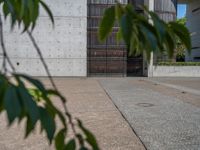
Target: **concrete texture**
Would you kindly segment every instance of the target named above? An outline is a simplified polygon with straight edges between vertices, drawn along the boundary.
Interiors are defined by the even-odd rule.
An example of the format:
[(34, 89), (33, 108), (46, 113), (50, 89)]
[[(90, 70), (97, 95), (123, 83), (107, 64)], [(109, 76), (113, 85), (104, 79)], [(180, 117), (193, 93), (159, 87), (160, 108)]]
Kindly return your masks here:
[[(33, 34), (39, 46), (53, 76), (86, 76), (87, 70), (86, 71), (87, 65), (87, 28), (87, 0), (70, 0), (66, 1), (62, 0), (46, 0), (47, 3), (52, 11), (55, 21), (54, 29), (49, 18), (42, 8), (41, 11), (40, 16)], [(18, 26), (11, 32), (10, 27), (9, 19), (8, 18), (4, 24), (4, 33), (6, 46), (10, 57), (15, 67), (18, 72), (28, 73), (34, 76), (47, 76), (40, 61), (36, 51), (33, 47), (26, 33), (21, 35), (22, 29), (20, 32)]]
[(191, 34), (192, 46), (192, 50), (191, 55), (187, 54), (186, 55), (186, 61), (196, 61), (200, 62), (200, 8), (200, 1), (196, 0), (188, 0), (187, 6), (187, 10), (186, 14), (187, 20), (186, 26), (187, 26)]
[[(81, 118), (86, 127), (90, 129), (96, 136), (98, 142), (102, 150), (145, 150), (142, 144), (136, 135), (135, 135), (130, 126), (122, 116), (118, 110), (103, 89), (95, 79), (89, 79), (85, 78), (79, 79), (80, 78), (68, 79), (60, 78), (55, 80), (58, 87), (62, 93), (66, 96), (68, 100), (67, 104), (70, 112), (72, 112), (73, 116)], [(23, 139), (23, 134), (24, 128), (23, 123), (20, 127), (15, 123), (12, 127), (8, 129), (6, 125), (6, 121), (5, 114), (0, 115), (0, 150), (47, 150), (54, 149), (53, 146), (49, 147), (47, 142), (44, 137), (46, 135), (39, 135), (38, 130), (26, 140)], [(56, 106), (62, 110), (61, 103), (56, 99), (52, 102), (54, 102)], [(41, 80), (44, 81), (45, 85), (49, 87), (50, 85), (46, 78)]]
[(148, 77), (200, 77), (200, 66), (154, 66), (153, 69), (153, 75)]
[(146, 80), (150, 81), (167, 86), (178, 89), (188, 92), (198, 95), (200, 95), (200, 87), (199, 82), (200, 84), (200, 78), (179, 78), (181, 77), (177, 78), (178, 77), (169, 78), (158, 77), (154, 78), (149, 78)]
[[(200, 146), (200, 102), (198, 96), (190, 93), (183, 93), (179, 90), (152, 83), (142, 79), (138, 79), (128, 78), (121, 79), (115, 78), (117, 79), (101, 79), (99, 80), (101, 84), (117, 106), (122, 113), (131, 125), (132, 127), (143, 142), (147, 149), (152, 150), (198, 150)], [(191, 98), (194, 101), (190, 101)]]

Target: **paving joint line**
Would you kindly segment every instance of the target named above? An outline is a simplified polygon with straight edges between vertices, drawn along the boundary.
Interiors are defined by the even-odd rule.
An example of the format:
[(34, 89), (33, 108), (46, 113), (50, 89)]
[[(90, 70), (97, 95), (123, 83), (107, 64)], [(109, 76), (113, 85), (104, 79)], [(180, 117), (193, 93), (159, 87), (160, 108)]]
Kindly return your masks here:
[(144, 81), (150, 82), (156, 84), (165, 86), (171, 88), (184, 92), (186, 92), (192, 94), (199, 95), (200, 97), (200, 91), (198, 90), (194, 90), (196, 89), (189, 88), (182, 86), (175, 85), (161, 82), (160, 81), (156, 81), (149, 79), (144, 79)]
[(128, 125), (136, 136), (141, 143), (145, 150), (147, 150), (147, 148), (145, 144), (144, 143), (135, 130), (131, 125), (130, 123), (126, 118), (122, 112), (112, 99), (111, 97), (107, 92), (100, 82), (98, 81), (99, 84), (106, 94), (115, 107), (119, 112), (123, 118), (128, 124)]

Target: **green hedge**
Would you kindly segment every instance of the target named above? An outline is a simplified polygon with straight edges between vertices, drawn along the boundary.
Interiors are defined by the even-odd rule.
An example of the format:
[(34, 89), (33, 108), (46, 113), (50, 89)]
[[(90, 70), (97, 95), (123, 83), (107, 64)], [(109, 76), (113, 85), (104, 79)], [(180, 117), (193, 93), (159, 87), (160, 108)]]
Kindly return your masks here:
[(200, 62), (160, 62), (156, 65), (161, 66), (200, 66)]

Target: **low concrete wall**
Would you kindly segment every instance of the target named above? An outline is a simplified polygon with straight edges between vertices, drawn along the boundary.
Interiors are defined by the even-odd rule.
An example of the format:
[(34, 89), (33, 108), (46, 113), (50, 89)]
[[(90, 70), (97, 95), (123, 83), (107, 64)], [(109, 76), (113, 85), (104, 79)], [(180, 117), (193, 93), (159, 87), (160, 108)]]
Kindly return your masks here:
[(153, 69), (153, 77), (200, 77), (200, 66), (154, 66)]

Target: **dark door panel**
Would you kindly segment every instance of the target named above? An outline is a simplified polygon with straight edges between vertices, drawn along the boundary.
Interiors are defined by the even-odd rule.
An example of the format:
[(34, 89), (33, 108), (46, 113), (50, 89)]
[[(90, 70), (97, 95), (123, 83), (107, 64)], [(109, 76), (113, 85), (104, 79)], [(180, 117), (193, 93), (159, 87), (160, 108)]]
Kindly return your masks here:
[(127, 76), (142, 76), (143, 74), (143, 57), (141, 56), (137, 56), (139, 57), (128, 57), (127, 62)]
[(105, 41), (106, 42), (100, 42), (98, 38), (98, 30), (99, 24), (105, 9), (113, 5), (114, 5), (115, 2), (111, 0), (106, 0), (108, 1), (102, 0), (103, 1), (99, 0), (100, 1), (90, 1), (88, 4), (88, 23), (87, 32), (88, 38), (87, 42), (88, 54), (88, 75), (91, 76), (116, 76), (114, 75), (122, 76), (126, 76), (126, 47), (124, 43), (124, 42), (117, 43), (116, 38), (116, 34), (118, 31), (118, 26), (119, 25), (115, 24), (115, 27), (110, 35)]
[[(127, 73), (135, 76), (139, 76), (142, 75), (142, 68), (141, 61), (142, 63), (142, 58), (138, 59), (135, 58), (137, 57), (127, 59), (127, 51), (125, 43), (123, 41), (119, 42), (116, 41), (116, 33), (118, 32), (119, 28), (118, 24), (116, 23), (114, 28), (112, 32), (109, 37), (104, 41), (106, 42), (100, 42), (98, 38), (98, 30), (99, 24), (105, 9), (115, 4), (115, 0), (100, 0), (96, 1), (92, 0), (88, 0), (88, 9), (87, 40), (87, 46), (88, 52), (87, 50), (88, 72), (88, 76), (127, 76)], [(120, 2), (125, 4), (129, 1), (127, 0), (120, 0)], [(133, 1), (134, 3), (141, 4), (141, 0), (137, 1)]]

